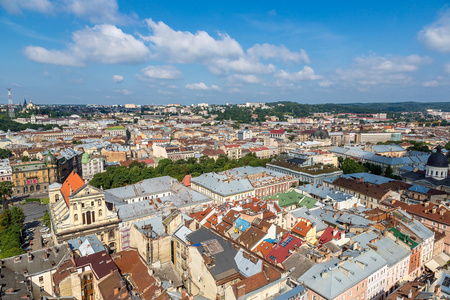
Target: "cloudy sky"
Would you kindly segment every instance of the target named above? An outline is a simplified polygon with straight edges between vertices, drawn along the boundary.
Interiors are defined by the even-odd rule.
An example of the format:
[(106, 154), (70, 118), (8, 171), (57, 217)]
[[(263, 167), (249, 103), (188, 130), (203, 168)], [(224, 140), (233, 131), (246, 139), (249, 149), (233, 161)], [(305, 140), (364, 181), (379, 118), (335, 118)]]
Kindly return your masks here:
[(0, 103), (7, 103), (7, 87), (11, 87), (14, 100), (21, 103), (25, 97), (39, 104), (121, 104), (128, 103), (151, 104), (179, 103), (186, 104), (206, 102), (215, 104), (288, 100), (303, 103), (329, 103), (415, 101), (449, 101), (450, 83), (450, 9), (445, 1), (232, 1), (71, 0), (0, 0), (0, 92)]

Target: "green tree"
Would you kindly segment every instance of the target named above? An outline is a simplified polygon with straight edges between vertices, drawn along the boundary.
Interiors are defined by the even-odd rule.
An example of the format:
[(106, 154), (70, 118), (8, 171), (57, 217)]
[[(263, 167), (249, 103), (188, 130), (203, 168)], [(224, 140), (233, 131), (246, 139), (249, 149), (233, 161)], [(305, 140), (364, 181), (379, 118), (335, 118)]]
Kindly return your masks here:
[(3, 159), (8, 158), (12, 156), (13, 156), (11, 151), (6, 149), (0, 149), (0, 158)]
[(293, 135), (291, 135), (287, 138), (291, 141), (293, 141), (295, 138), (295, 136)]
[(48, 211), (45, 211), (42, 219), (42, 223), (46, 226), (51, 229), (51, 220), (50, 215)]
[(10, 198), (12, 196), (14, 184), (10, 181), (2, 181), (4, 182), (0, 182), (0, 194), (2, 201), (3, 208), (4, 210), (8, 209), (8, 198)]
[(384, 176), (390, 178), (395, 174), (393, 174), (393, 170), (391, 166), (390, 165), (385, 169)]
[(30, 158), (27, 156), (22, 156), (21, 160), (22, 162), (26, 162), (30, 161)]
[(342, 171), (343, 169), (344, 174), (359, 173), (363, 172), (367, 172), (367, 168), (365, 167), (361, 164), (352, 159), (348, 158), (345, 158), (341, 166)]
[(25, 219), (25, 215), (22, 208), (17, 206), (13, 206), (10, 210), (11, 214), (11, 220), (13, 224), (17, 224), (22, 225)]
[(449, 143), (448, 141), (444, 147), (445, 149), (450, 151), (450, 140)]

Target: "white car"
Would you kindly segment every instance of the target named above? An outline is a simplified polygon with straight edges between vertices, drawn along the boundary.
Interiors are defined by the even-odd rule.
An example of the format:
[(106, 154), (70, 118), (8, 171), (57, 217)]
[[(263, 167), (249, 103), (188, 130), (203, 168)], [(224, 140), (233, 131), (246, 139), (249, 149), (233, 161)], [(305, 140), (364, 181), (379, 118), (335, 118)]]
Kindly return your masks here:
[(41, 229), (40, 232), (43, 233), (47, 233), (51, 230), (47, 227), (45, 227)]

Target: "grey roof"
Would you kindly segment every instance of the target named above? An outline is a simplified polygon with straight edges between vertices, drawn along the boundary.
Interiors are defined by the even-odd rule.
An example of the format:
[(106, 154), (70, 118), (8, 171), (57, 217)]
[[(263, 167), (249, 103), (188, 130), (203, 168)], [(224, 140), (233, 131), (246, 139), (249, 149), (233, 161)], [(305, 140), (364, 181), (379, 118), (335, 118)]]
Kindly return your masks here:
[[(30, 262), (28, 259), (28, 253), (8, 258), (2, 260), (5, 267), (6, 267), (13, 271), (18, 273), (23, 274), (24, 270), (27, 270), (29, 276), (38, 274), (43, 273), (52, 269), (56, 269), (61, 262), (71, 256), (71, 252), (67, 244), (63, 244), (48, 248), (38, 250), (31, 252), (32, 259)], [(44, 256), (46, 252), (48, 254), (48, 258), (46, 260)], [(52, 267), (52, 262), (54, 264)]]
[(186, 244), (187, 244), (186, 236), (193, 232), (193, 231), (184, 225), (182, 225), (179, 229), (174, 232), (173, 235), (177, 237), (180, 240)]
[(298, 189), (302, 191), (311, 195), (313, 195), (323, 199), (327, 198), (327, 195), (330, 193), (331, 189), (327, 187), (323, 186), (317, 186), (313, 184), (308, 184), (304, 186), (299, 186)]
[(95, 234), (90, 234), (92, 235), (84, 236), (79, 238), (73, 239), (68, 241), (69, 247), (70, 247), (72, 251), (78, 251), (82, 257), (88, 255), (102, 251), (106, 250), (105, 249)]
[(255, 263), (249, 259), (244, 257), (243, 253), (244, 253), (243, 249), (239, 249), (239, 250), (234, 258), (236, 264), (239, 269), (240, 273), (244, 275), (245, 277), (249, 277), (261, 272), (262, 268), (262, 262), (259, 258)]
[(115, 196), (124, 200), (127, 199), (139, 197), (147, 195), (157, 194), (171, 190), (172, 185), (176, 180), (167, 175), (162, 177), (146, 179), (142, 181), (135, 184), (117, 188), (107, 190), (107, 192)]
[(382, 152), (399, 152), (406, 151), (406, 149), (396, 144), (392, 144), (388, 145), (373, 145), (372, 148), (373, 152), (379, 153)]
[[(22, 296), (26, 296), (28, 295), (31, 299), (31, 295), (28, 291), (24, 275), (20, 272), (15, 272), (7, 267), (2, 266), (1, 269), (0, 283), (2, 288), (1, 287), (2, 292), (1, 299), (8, 300), (12, 300), (21, 299)], [(12, 288), (14, 291), (14, 293), (5, 293), (5, 291)], [(24, 298), (27, 299), (29, 298)]]
[(123, 221), (130, 220), (145, 216), (149, 216), (155, 214), (156, 212), (156, 208), (154, 205), (150, 204), (150, 200), (143, 200), (143, 201), (122, 205), (118, 207), (117, 208), (118, 215), (121, 220)]
[(302, 284), (327, 299), (333, 299), (368, 277), (375, 272), (387, 265), (387, 262), (373, 250), (369, 250), (360, 253), (357, 257), (348, 259), (344, 261), (335, 258), (323, 263), (312, 266), (305, 274), (298, 278), (298, 282), (304, 282)]
[(372, 184), (377, 185), (393, 181), (395, 180), (386, 177), (368, 173), (351, 173), (353, 174), (342, 175), (340, 176), (349, 179), (358, 179), (362, 178), (365, 183), (369, 183)]
[(297, 278), (301, 276), (312, 267), (312, 266), (316, 264), (310, 259), (299, 253), (295, 252), (294, 252), (286, 259), (282, 263), (286, 271), (289, 271), (289, 277), (293, 278)]
[(376, 239), (373, 244), (377, 247), (376, 252), (387, 261), (389, 267), (391, 267), (404, 259), (411, 255), (410, 251), (401, 245), (397, 243), (391, 238), (386, 236), (382, 236), (378, 240), (379, 234), (372, 231), (355, 236), (351, 239), (367, 249), (369, 242)]
[[(235, 258), (237, 251), (233, 246), (231, 242), (225, 240), (220, 236), (216, 235), (209, 230), (203, 227), (190, 234), (186, 238), (193, 244), (200, 244), (207, 241), (211, 240), (215, 240), (219, 243), (223, 250), (223, 251), (215, 255), (215, 264), (208, 269), (211, 274), (215, 280), (219, 280), (231, 275), (239, 272), (239, 268), (236, 263)], [(196, 247), (200, 254), (207, 253), (204, 246)]]
[[(142, 233), (149, 233), (153, 232), (157, 234), (159, 236), (164, 236), (165, 234), (165, 230), (162, 223), (162, 217), (160, 216), (153, 216), (153, 217), (143, 220), (135, 222), (132, 224), (136, 225), (138, 230)], [(142, 228), (147, 225), (151, 225), (151, 229), (148, 229), (148, 227)]]
[(227, 176), (222, 174), (218, 174), (213, 172), (213, 173), (204, 174), (196, 178), (192, 178), (191, 183), (194, 183), (214, 192), (222, 196), (228, 196), (240, 193), (249, 192), (255, 190), (248, 179), (242, 179), (228, 180)]
[(318, 216), (313, 213), (313, 209), (311, 212), (308, 208), (304, 207), (300, 207), (302, 208), (295, 209), (289, 212), (296, 218), (304, 218), (310, 220), (311, 222), (316, 224), (316, 231), (321, 231), (326, 229), (327, 227), (328, 226), (324, 223), (322, 221)]

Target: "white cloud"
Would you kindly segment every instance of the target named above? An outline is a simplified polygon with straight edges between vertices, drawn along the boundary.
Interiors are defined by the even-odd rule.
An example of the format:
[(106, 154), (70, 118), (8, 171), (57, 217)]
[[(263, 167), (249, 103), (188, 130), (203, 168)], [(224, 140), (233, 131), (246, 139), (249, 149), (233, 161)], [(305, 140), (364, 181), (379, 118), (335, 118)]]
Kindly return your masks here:
[(303, 69), (297, 72), (293, 73), (289, 73), (283, 70), (278, 71), (275, 75), (277, 78), (289, 81), (296, 81), (315, 80), (321, 79), (324, 77), (320, 75), (316, 75), (314, 71), (311, 67), (307, 66), (304, 66)]
[(165, 66), (149, 66), (141, 70), (141, 73), (144, 78), (157, 79), (177, 79), (182, 78), (182, 73), (178, 69), (173, 66), (167, 65), (163, 65)]
[(44, 48), (35, 46), (29, 46), (25, 48), (25, 55), (30, 59), (42, 63), (72, 66), (81, 66), (87, 61), (97, 62), (106, 64), (125, 63), (140, 63), (146, 61), (149, 55), (149, 50), (142, 41), (138, 40), (131, 35), (125, 33), (120, 29), (113, 25), (103, 24), (105, 25), (97, 25), (91, 28), (87, 27), (81, 30), (74, 32), (72, 36), (73, 43), (69, 45), (67, 50), (48, 50)]
[(334, 85), (334, 82), (328, 80), (324, 80), (324, 81), (319, 82), (319, 86), (324, 87), (328, 87)]
[(175, 93), (170, 91), (164, 90), (158, 90), (157, 92), (162, 95), (175, 95)]
[(428, 48), (441, 52), (446, 53), (450, 52), (450, 11), (447, 10), (438, 20), (430, 24), (425, 26), (418, 34), (418, 38), (420, 42), (424, 43)]
[(113, 92), (118, 93), (125, 95), (132, 95), (133, 93), (134, 92), (124, 89), (120, 90), (113, 90)]
[(0, 4), (9, 14), (19, 14), (26, 10), (34, 11), (42, 13), (69, 13), (75, 15), (76, 17), (89, 19), (92, 23), (125, 23), (131, 20), (131, 18), (120, 13), (117, 0), (52, 0), (0, 0)]
[(71, 13), (78, 17), (87, 18), (94, 23), (120, 23), (124, 22), (128, 18), (119, 13), (117, 0), (64, 0), (64, 3), (62, 9)]
[(432, 81), (427, 81), (422, 83), (422, 86), (427, 87), (435, 87), (439, 86), (439, 82), (436, 80), (430, 80)]
[(261, 81), (260, 78), (252, 74), (242, 75), (244, 74), (235, 74), (228, 77), (227, 80), (230, 84), (234, 84), (241, 85), (242, 83), (251, 84), (255, 84), (260, 82)]
[(300, 52), (293, 52), (291, 51), (283, 45), (279, 46), (272, 45), (265, 43), (263, 44), (256, 44), (247, 50), (248, 55), (252, 57), (266, 59), (264, 60), (270, 59), (274, 59), (279, 61), (290, 62), (288, 61), (299, 62), (303, 62), (307, 64), (311, 64), (309, 58), (305, 50), (301, 49)]
[(0, 4), (8, 13), (13, 14), (20, 14), (24, 10), (28, 10), (35, 11), (43, 13), (47, 13), (51, 11), (53, 7), (52, 3), (48, 0), (0, 0)]
[(124, 76), (118, 75), (113, 75), (112, 80), (115, 82), (122, 82), (124, 78), (122, 77)]
[(24, 49), (24, 53), (27, 58), (34, 61), (42, 63), (58, 65), (71, 66), (83, 66), (84, 64), (82, 60), (67, 51), (52, 50), (48, 50), (44, 48), (36, 46), (29, 46)]
[(450, 63), (448, 63), (444, 65), (444, 72), (449, 73), (450, 75)]
[(201, 82), (200, 82), (198, 83), (189, 84), (185, 85), (186, 90), (187, 89), (194, 90), (219, 90), (220, 88), (216, 85), (211, 85), (209, 88), (205, 83)]
[(410, 74), (418, 70), (421, 65), (430, 64), (433, 60), (427, 56), (421, 57), (417, 55), (388, 57), (377, 56), (376, 54), (366, 57), (360, 57), (356, 58), (352, 67), (352, 68), (346, 70), (338, 69), (337, 73), (340, 80), (359, 85), (365, 86), (383, 84), (409, 84), (412, 80)]
[(255, 59), (250, 59), (246, 57), (239, 57), (241, 58), (231, 60), (226, 58), (220, 58), (213, 61), (209, 66), (210, 71), (214, 74), (219, 75), (224, 75), (233, 72), (244, 74), (250, 74), (254, 73), (259, 74), (265, 74), (272, 73), (276, 71), (276, 67), (271, 64), (266, 65), (262, 63)]
[(191, 63), (198, 62), (203, 63), (212, 58), (223, 57), (238, 57), (243, 55), (243, 51), (239, 43), (226, 34), (219, 34), (217, 40), (204, 31), (198, 31), (194, 34), (187, 31), (176, 31), (161, 21), (156, 23), (151, 19), (147, 19), (146, 22), (151, 32), (149, 36), (143, 38), (149, 41), (154, 52), (154, 57), (160, 59), (164, 59), (170, 62), (181, 63)]

